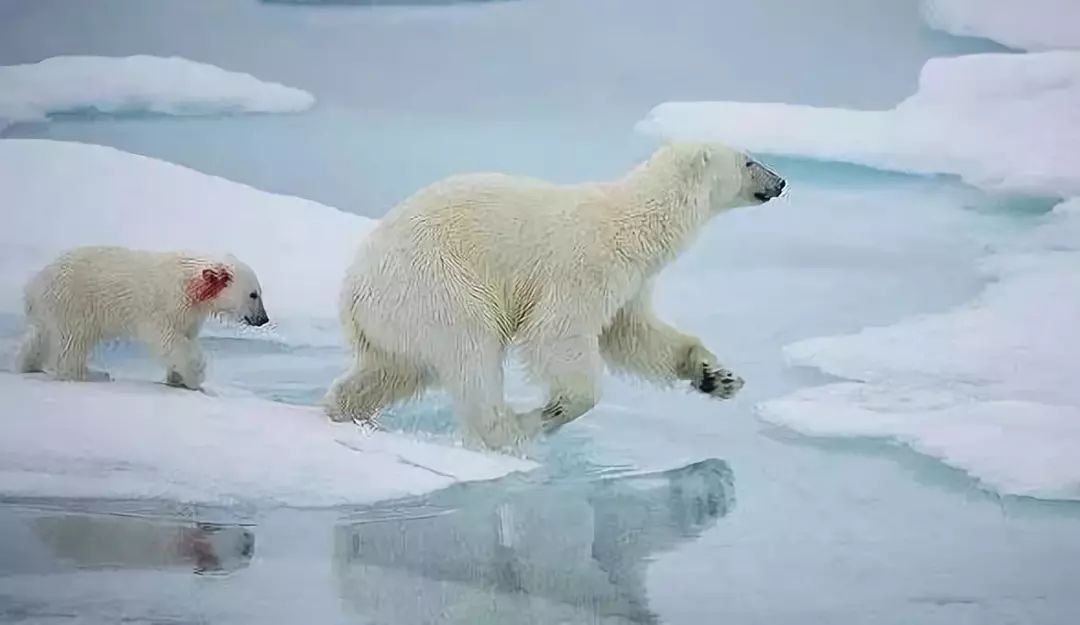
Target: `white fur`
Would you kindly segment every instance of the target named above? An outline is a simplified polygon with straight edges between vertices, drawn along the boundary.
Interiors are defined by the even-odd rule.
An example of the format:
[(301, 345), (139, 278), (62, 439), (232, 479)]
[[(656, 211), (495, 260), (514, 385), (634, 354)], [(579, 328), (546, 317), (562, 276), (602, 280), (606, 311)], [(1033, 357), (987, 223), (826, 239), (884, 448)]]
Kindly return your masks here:
[[(587, 412), (597, 401), (603, 363), (660, 383), (689, 380), (707, 393), (729, 398), (743, 382), (721, 367), (698, 339), (681, 333), (653, 317), (650, 306), (651, 280), (660, 269), (684, 250), (711, 217), (731, 207), (762, 203), (753, 197), (764, 176), (775, 176), (740, 153), (719, 145), (679, 144), (666, 146), (617, 181), (564, 186), (533, 179), (496, 174), (453, 176), (421, 190), (390, 211), (362, 245), (346, 277), (340, 303), (340, 317), (357, 358), (352, 368), (334, 382), (324, 403), (332, 419), (370, 420), (387, 404), (415, 396), (429, 385), (440, 384), (452, 394), (469, 443), (498, 447), (513, 444), (539, 427), (551, 431)], [(533, 375), (548, 387), (547, 405), (525, 415), (513, 415), (504, 404), (502, 366), (506, 349), (519, 346)]]
[[(108, 374), (87, 369), (87, 359), (94, 346), (103, 340), (131, 338), (146, 344), (167, 369), (166, 382), (198, 390), (204, 381), (205, 361), (196, 337), (207, 315), (237, 317), (258, 325), (267, 321), (260, 286), (253, 270), (230, 255), (220, 259), (205, 258), (177, 252), (154, 252), (102, 246), (76, 248), (61, 255), (31, 278), (24, 291), (28, 330), (16, 362), (21, 373), (53, 369), (59, 380), (108, 380)], [(214, 297), (201, 303), (191, 296), (191, 284), (201, 279), (204, 270), (225, 267), (232, 277), (230, 283)]]

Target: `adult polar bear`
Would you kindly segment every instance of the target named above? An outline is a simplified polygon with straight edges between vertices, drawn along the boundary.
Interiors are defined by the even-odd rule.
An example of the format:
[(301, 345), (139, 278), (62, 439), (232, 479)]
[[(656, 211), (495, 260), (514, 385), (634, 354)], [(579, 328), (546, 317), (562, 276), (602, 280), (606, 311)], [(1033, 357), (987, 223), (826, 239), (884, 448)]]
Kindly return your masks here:
[[(700, 392), (728, 399), (742, 386), (742, 380), (721, 366), (699, 340), (667, 325), (652, 315), (650, 301), (654, 275), (686, 248), (710, 217), (734, 207), (763, 203), (781, 194), (785, 181), (742, 153), (718, 144), (678, 143), (664, 146), (617, 181), (561, 186), (539, 180), (496, 174), (457, 175), (422, 189), (391, 210), (362, 245), (347, 274), (340, 300), (340, 317), (357, 359), (349, 371), (334, 381), (323, 403), (333, 420), (370, 420), (387, 404), (412, 397), (431, 384), (441, 384), (451, 395), (468, 444), (500, 448), (540, 429), (553, 430), (590, 410), (598, 400), (598, 381), (605, 361), (612, 367), (662, 384), (686, 379)], [(548, 400), (542, 408), (515, 416), (503, 402), (503, 366), (505, 351), (512, 346), (520, 347), (531, 373), (548, 387)]]

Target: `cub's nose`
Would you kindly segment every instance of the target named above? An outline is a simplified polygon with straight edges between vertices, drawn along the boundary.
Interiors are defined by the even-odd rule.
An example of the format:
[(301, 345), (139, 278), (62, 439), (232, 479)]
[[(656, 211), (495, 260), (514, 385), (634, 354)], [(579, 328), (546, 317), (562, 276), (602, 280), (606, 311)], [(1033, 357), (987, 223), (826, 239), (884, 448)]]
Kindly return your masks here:
[(269, 319), (267, 315), (263, 314), (262, 315), (248, 316), (244, 317), (244, 321), (249, 325), (256, 327), (262, 326), (268, 323)]

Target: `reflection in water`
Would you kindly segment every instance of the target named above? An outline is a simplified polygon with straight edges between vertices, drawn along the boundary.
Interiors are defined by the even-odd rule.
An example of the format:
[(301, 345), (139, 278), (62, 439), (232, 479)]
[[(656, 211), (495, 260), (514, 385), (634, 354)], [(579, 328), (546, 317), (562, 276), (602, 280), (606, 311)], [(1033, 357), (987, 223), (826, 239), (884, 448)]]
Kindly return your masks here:
[(32, 522), (33, 533), (55, 557), (80, 569), (152, 569), (189, 568), (197, 574), (224, 574), (248, 566), (254, 551), (254, 534), (244, 527), (203, 523), (184, 523), (128, 517), (80, 515), (55, 515), (35, 518)]
[[(258, 523), (259, 558), (254, 560), (255, 536), (250, 526), (193, 522), (192, 517), (149, 504), (82, 500), (0, 501), (0, 623), (53, 622), (112, 623), (288, 623), (417, 625), (426, 624), (655, 623), (644, 584), (649, 559), (696, 537), (733, 508), (733, 478), (726, 462), (707, 460), (672, 471), (622, 477), (558, 479), (533, 473), (480, 483), (464, 483), (430, 495), (351, 509), (305, 510), (278, 508), (248, 518)], [(228, 511), (211, 513), (217, 521)]]
[[(732, 473), (726, 462), (708, 460), (662, 473), (584, 482), (559, 481), (540, 483), (521, 478), (460, 485), (423, 498), (375, 508), (362, 521), (338, 527), (335, 534), (335, 567), (346, 603), (378, 623), (653, 623), (643, 581), (648, 558), (696, 536), (729, 511), (734, 502)], [(401, 518), (411, 508), (413, 518)]]

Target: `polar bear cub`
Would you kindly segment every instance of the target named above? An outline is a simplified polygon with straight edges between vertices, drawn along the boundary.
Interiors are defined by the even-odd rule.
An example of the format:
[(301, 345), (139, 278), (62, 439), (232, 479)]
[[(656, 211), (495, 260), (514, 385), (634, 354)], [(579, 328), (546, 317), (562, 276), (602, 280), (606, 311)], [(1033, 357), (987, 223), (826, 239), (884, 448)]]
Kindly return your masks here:
[(53, 369), (57, 378), (65, 380), (107, 380), (108, 374), (87, 369), (89, 352), (101, 341), (128, 337), (143, 342), (166, 368), (166, 383), (198, 390), (204, 381), (205, 361), (196, 338), (205, 319), (211, 315), (235, 318), (252, 327), (268, 323), (259, 282), (252, 269), (231, 255), (216, 260), (178, 252), (156, 252), (106, 246), (91, 246), (68, 250), (34, 275), (25, 286), (24, 297), (28, 328), (17, 359), (17, 370), (26, 373)]
[[(615, 181), (559, 186), (541, 180), (498, 174), (455, 175), (420, 190), (389, 211), (363, 243), (346, 275), (340, 301), (340, 317), (356, 357), (352, 368), (332, 383), (323, 404), (332, 420), (372, 420), (384, 405), (411, 397), (437, 383), (450, 392), (468, 444), (498, 448), (512, 444), (540, 429), (550, 432), (586, 413), (597, 403), (603, 364), (664, 385), (683, 379), (700, 392), (719, 398), (730, 398), (742, 385), (742, 380), (720, 365), (698, 338), (683, 333), (656, 318), (649, 303), (655, 275), (687, 247), (711, 218), (733, 207), (762, 204), (782, 194), (786, 181), (743, 153), (717, 144), (679, 143), (662, 146), (651, 157)], [(520, 349), (533, 376), (547, 387), (546, 404), (524, 415), (511, 414), (503, 398), (503, 360), (509, 347)]]

